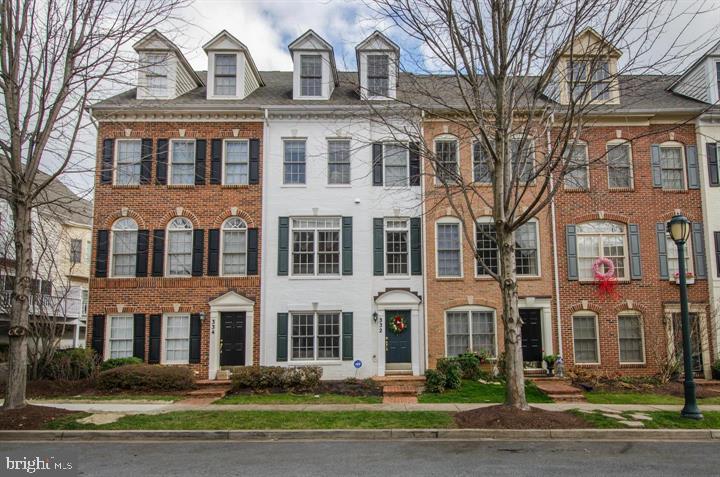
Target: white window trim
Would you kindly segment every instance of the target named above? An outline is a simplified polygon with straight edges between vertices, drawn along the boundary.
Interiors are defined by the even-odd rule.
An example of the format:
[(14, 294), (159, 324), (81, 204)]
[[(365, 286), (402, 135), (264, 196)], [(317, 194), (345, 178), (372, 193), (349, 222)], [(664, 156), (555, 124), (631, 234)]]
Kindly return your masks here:
[[(536, 240), (536, 250), (537, 274), (517, 274), (517, 278), (520, 280), (527, 279), (534, 279), (542, 277), (542, 262), (539, 220), (535, 218), (529, 220), (526, 224), (535, 224)], [(480, 224), (492, 224), (494, 219), (490, 216), (483, 216), (477, 218), (474, 232), (475, 242), (477, 244), (477, 225)], [(478, 274), (478, 262), (477, 257), (474, 257), (474, 277), (480, 279), (488, 279), (492, 278), (491, 275), (485, 274)], [(498, 252), (498, 273), (502, 265), (499, 256), (499, 249)], [(475, 244), (475, 252), (477, 252), (477, 246)]]
[[(113, 150), (113, 176), (112, 181), (113, 185), (119, 185), (123, 187), (135, 187), (141, 184), (142, 178), (142, 140), (138, 138), (117, 138), (115, 142)], [(118, 184), (117, 178), (119, 150), (119, 142), (136, 142), (140, 143), (140, 154), (139, 163), (141, 166), (141, 172), (137, 184)]]
[[(405, 189), (410, 187), (410, 152), (408, 143), (394, 141), (382, 142), (383, 166), (383, 187), (387, 189)], [(403, 147), (405, 149), (406, 163), (406, 170), (407, 174), (406, 179), (406, 184), (402, 185), (395, 185), (387, 183), (386, 165), (386, 157), (385, 148), (389, 145), (394, 145)]]
[[(352, 138), (348, 137), (326, 137), (326, 147), (327, 159), (326, 163), (327, 169), (327, 181), (326, 186), (332, 188), (348, 188), (352, 186)], [(342, 183), (338, 184), (331, 184), (329, 181), (330, 177), (329, 158), (329, 142), (342, 142), (346, 141), (350, 144), (349, 155), (349, 163), (350, 173), (349, 182), (346, 184)], [(307, 164), (306, 166), (306, 175), (307, 173)]]
[[(321, 363), (326, 362), (333, 363), (337, 363), (342, 361), (343, 350), (342, 346), (343, 328), (343, 316), (342, 311), (336, 310), (326, 310), (312, 310), (306, 311), (296, 310), (288, 312), (288, 332), (288, 361), (298, 363), (306, 362), (311, 363)], [(318, 314), (339, 314), (339, 353), (338, 358), (318, 358)], [(313, 344), (314, 346), (312, 359), (306, 358), (293, 358), (293, 349), (292, 345), (293, 337), (293, 322), (292, 324), (293, 315), (304, 315), (306, 314), (313, 315)]]
[[(441, 134), (443, 135), (436, 136), (433, 140), (433, 155), (435, 156), (435, 160), (436, 164), (440, 161), (437, 160), (437, 142), (455, 142), (456, 160), (456, 168), (455, 173), (459, 175), (460, 173), (460, 143), (459, 139), (455, 136), (451, 134)], [(443, 185), (443, 182), (439, 178), (436, 170), (434, 180), (436, 185)], [(408, 177), (409, 175), (409, 166), (408, 168)], [(474, 175), (474, 169), (473, 172)]]
[[(607, 161), (607, 154), (613, 147), (622, 145), (626, 145), (628, 150), (628, 158), (630, 170), (629, 172), (630, 176), (630, 185), (629, 190), (634, 190), (634, 163), (633, 158), (632, 143), (627, 140), (613, 140), (606, 143), (606, 163)], [(610, 191), (619, 190), (628, 190), (628, 188), (620, 187), (614, 187), (610, 185), (609, 162), (606, 168), (608, 177), (607, 180), (608, 188)]]
[[(211, 80), (207, 82), (212, 84), (212, 94), (210, 99), (228, 99), (240, 97), (241, 79), (241, 68), (242, 68), (240, 55), (238, 53), (227, 51), (212, 52), (212, 69), (207, 73)], [(216, 59), (218, 55), (229, 55), (235, 56), (236, 60), (235, 85), (235, 94), (218, 94), (215, 89), (216, 67), (217, 63)]]
[[(280, 186), (282, 188), (306, 188), (308, 184), (308, 138), (306, 137), (281, 137), (282, 147), (282, 180)], [(305, 141), (305, 181), (302, 183), (289, 183), (285, 182), (285, 169), (286, 165), (285, 156), (285, 143), (289, 141)]]
[[(113, 315), (108, 315), (106, 318), (105, 332), (104, 343), (104, 353), (103, 360), (111, 359), (111, 341), (110, 337), (111, 335), (112, 319), (117, 318), (131, 318), (132, 335), (131, 339), (134, 343), (134, 318), (133, 314), (115, 314)], [(132, 351), (129, 357), (133, 356)]]
[[(685, 151), (685, 145), (679, 142), (675, 141), (667, 141), (659, 144), (661, 156), (662, 159), (662, 149), (665, 148), (676, 148), (680, 149), (681, 156), (682, 174), (683, 187), (678, 189), (666, 189), (663, 185), (662, 190), (671, 191), (684, 191), (688, 190), (687, 162)], [(662, 161), (661, 158), (661, 178), (663, 178)]]
[[(475, 243), (474, 248), (475, 256), (473, 257), (474, 275), (475, 278), (484, 279), (492, 279), (491, 275), (485, 274), (478, 274), (477, 244), (477, 224), (492, 224), (493, 220), (491, 216), (482, 216), (477, 218), (476, 223), (473, 230)], [(499, 272), (500, 263), (498, 257), (498, 270)]]
[[(384, 257), (384, 277), (392, 279), (404, 279), (411, 276), (411, 246), (410, 239), (411, 241), (410, 218), (404, 217), (385, 217), (383, 220), (383, 235)], [(388, 232), (387, 221), (405, 221), (407, 225), (405, 229), (404, 229), (407, 234), (407, 273), (401, 274), (394, 273), (392, 274), (388, 273), (388, 255), (387, 232)], [(393, 229), (393, 231), (402, 231), (399, 229)]]
[[(186, 217), (179, 216), (181, 217), (173, 217), (168, 223), (165, 228), (164, 259), (164, 277), (185, 278), (192, 276), (192, 271), (188, 274), (184, 275), (174, 274), (170, 274), (169, 252), (170, 246), (169, 236), (170, 230), (170, 224), (177, 218), (182, 218), (188, 221), (191, 226), (190, 230), (191, 236), (191, 243), (192, 241), (190, 256), (191, 254), (191, 269), (192, 267), (192, 256), (193, 254), (192, 249), (194, 246), (194, 226), (191, 220)], [(185, 231), (181, 229), (180, 231)]]
[[(646, 365), (646, 359), (645, 340), (644, 331), (644, 322), (642, 314), (636, 311), (628, 310), (629, 311), (624, 311), (618, 314), (616, 322), (617, 327), (618, 345), (618, 356), (619, 364), (624, 365)], [(620, 328), (619, 324), (620, 318), (624, 316), (633, 316), (638, 318), (640, 329), (640, 333), (642, 357), (642, 361), (637, 362), (629, 361), (622, 361), (620, 349)]]
[(471, 145), (472, 177), (472, 182), (475, 184), (490, 186), (492, 185), (492, 177), (490, 177), (488, 181), (478, 181), (475, 176), (475, 167), (476, 157), (475, 153), (476, 149), (476, 146), (483, 150), (483, 147), (480, 141), (474, 140)]
[[(306, 51), (298, 53), (298, 57), (299, 69), (297, 78), (298, 84), (298, 94), (295, 99), (317, 100), (328, 99), (325, 92), (326, 76), (326, 69), (325, 64), (328, 60), (322, 51)], [(320, 56), (321, 72), (320, 82), (321, 86), (320, 95), (302, 95), (302, 82), (303, 78), (302, 71), (302, 62), (304, 56), (312, 57), (315, 56)]]
[[(385, 51), (381, 50), (377, 51), (371, 50), (363, 52), (365, 66), (363, 74), (364, 85), (364, 95), (366, 100), (390, 100), (394, 99), (394, 95), (395, 89), (392, 84), (394, 79), (392, 72), (392, 67), (395, 63), (394, 56), (390, 51)], [(386, 56), (387, 58), (388, 72), (387, 70), (388, 78), (388, 87), (387, 96), (379, 95), (370, 95), (369, 78), (368, 74), (369, 70), (369, 56)]]
[[(685, 243), (685, 257), (687, 262), (686, 273), (691, 273), (694, 275), (695, 271), (694, 266), (693, 241), (691, 235)], [(671, 238), (669, 233), (666, 229), (665, 233), (666, 241), (666, 247), (672, 247), (675, 251), (675, 259), (679, 260), (677, 256), (677, 246)], [(675, 281), (674, 273), (679, 271), (679, 261), (678, 264), (678, 270), (674, 271), (670, 271), (670, 254), (666, 250), (666, 260), (668, 268), (669, 281), (674, 283)]]
[[(576, 312), (571, 317), (571, 325), (573, 349), (573, 357), (574, 365), (579, 366), (589, 366), (600, 365), (601, 363), (599, 328), (598, 316), (596, 313), (584, 311), (585, 312)], [(574, 321), (575, 317), (593, 317), (595, 324), (595, 339), (597, 362), (578, 362), (576, 356), (574, 329)]]
[[(464, 263), (463, 244), (464, 246), (463, 237), (463, 223), (457, 217), (442, 217), (436, 221), (435, 226), (435, 278), (439, 280), (447, 280), (460, 279), (464, 278)], [(439, 275), (439, 257), (438, 250), (439, 252), (438, 239), (438, 229), (440, 224), (454, 224), (458, 225), (459, 230), (459, 239), (460, 243), (459, 256), (460, 274), (452, 276)]]
[[(343, 256), (342, 249), (342, 217), (333, 215), (331, 216), (293, 216), (289, 217), (289, 238), (288, 242), (289, 246), (288, 276), (297, 279), (336, 279), (342, 277)], [(319, 266), (318, 231), (332, 231), (336, 229), (324, 228), (317, 228), (311, 229), (299, 228), (296, 230), (306, 231), (313, 230), (314, 234), (314, 274), (297, 274), (293, 273), (293, 269), (294, 229), (293, 224), (295, 219), (302, 219), (305, 218), (328, 218), (339, 219), (339, 226), (337, 230), (339, 233), (339, 266), (337, 274), (318, 274)], [(302, 313), (297, 310), (296, 313)]]
[[(567, 174), (563, 179), (563, 189), (571, 191), (589, 191), (591, 187), (590, 167), (589, 160), (589, 149), (587, 143), (583, 141), (575, 141), (574, 143), (568, 145), (571, 149), (575, 147), (583, 147), (585, 152), (585, 163), (586, 179), (587, 183), (585, 187), (568, 186), (567, 181)], [(569, 153), (572, 154), (572, 149)], [(579, 168), (575, 170), (579, 170)], [(568, 163), (569, 165), (569, 158)]]
[[(190, 333), (192, 325), (191, 323), (192, 317), (190, 313), (166, 313), (162, 315), (161, 347), (161, 364), (172, 365), (176, 365), (189, 364)], [(188, 327), (188, 360), (168, 360), (166, 355), (167, 353), (166, 343), (167, 337), (168, 316), (189, 316)]]
[(173, 151), (173, 142), (193, 142), (193, 165), (195, 165), (197, 161), (197, 157), (196, 138), (174, 138), (169, 140), (168, 157), (168, 161), (167, 182), (168, 186), (181, 187), (191, 187), (195, 185), (194, 179), (191, 184), (174, 184), (172, 181)]
[(444, 328), (443, 338), (445, 343), (444, 356), (448, 358), (448, 352), (447, 333), (448, 329), (447, 322), (449, 312), (462, 312), (467, 313), (468, 324), (469, 342), (470, 348), (472, 348), (472, 323), (471, 312), (491, 312), (493, 317), (494, 341), (494, 354), (493, 358), (497, 358), (498, 354), (498, 341), (497, 318), (497, 311), (494, 309), (489, 307), (477, 305), (467, 305), (447, 309), (443, 312), (444, 318), (443, 322)]
[[(618, 224), (624, 228), (624, 232), (622, 234), (600, 233), (588, 234), (577, 232), (575, 236), (599, 236), (601, 237), (611, 235), (622, 235), (624, 238), (623, 248), (624, 252), (623, 258), (623, 262), (625, 266), (625, 277), (616, 277), (617, 281), (622, 283), (631, 281), (631, 276), (629, 256), (628, 224), (612, 220), (605, 219), (592, 220), (583, 222), (577, 225), (586, 223), (597, 222), (610, 222)], [(578, 280), (582, 283), (592, 283), (596, 281), (595, 277), (582, 279), (578, 273)], [(603, 247), (603, 243), (601, 238), (600, 244), (601, 252)], [(578, 266), (579, 265), (580, 254), (577, 254)], [(605, 257), (602, 253), (596, 257), (596, 258)]]
[[(223, 139), (222, 146), (221, 174), (221, 185), (237, 186), (248, 185), (249, 181), (250, 171), (249, 172), (250, 164), (250, 157), (249, 139), (227, 138)], [(247, 156), (248, 174), (248, 178), (247, 182), (235, 184), (228, 184), (226, 180), (226, 170), (227, 148), (227, 144), (231, 142), (242, 142), (247, 143)]]
[[(220, 245), (219, 249), (220, 257), (219, 269), (220, 276), (231, 277), (240, 277), (247, 276), (247, 268), (248, 264), (247, 262), (248, 236), (248, 232), (249, 228), (246, 221), (235, 216), (232, 216), (223, 221), (220, 228)], [(226, 274), (224, 271), (224, 244), (225, 228), (225, 224), (232, 219), (238, 219), (242, 220), (245, 225), (245, 248), (244, 252), (246, 257), (246, 261), (245, 268), (246, 272), (243, 274)], [(232, 229), (235, 231), (239, 231), (241, 229)]]
[(716, 95), (715, 97), (716, 101), (720, 101), (720, 59), (713, 62), (714, 69), (713, 74), (714, 83), (714, 87)]
[[(132, 278), (136, 277), (137, 271), (135, 275), (115, 275), (114, 272), (114, 265), (113, 267), (114, 257), (113, 249), (114, 247), (115, 231), (114, 227), (117, 222), (121, 220), (127, 219), (130, 217), (122, 217), (114, 222), (110, 229), (110, 234), (108, 248), (109, 257), (108, 260), (108, 276), (111, 278)], [(137, 227), (133, 230), (137, 233), (139, 232), (139, 226), (136, 220), (129, 218), (135, 222), (135, 227)], [(137, 261), (137, 246), (135, 254)]]

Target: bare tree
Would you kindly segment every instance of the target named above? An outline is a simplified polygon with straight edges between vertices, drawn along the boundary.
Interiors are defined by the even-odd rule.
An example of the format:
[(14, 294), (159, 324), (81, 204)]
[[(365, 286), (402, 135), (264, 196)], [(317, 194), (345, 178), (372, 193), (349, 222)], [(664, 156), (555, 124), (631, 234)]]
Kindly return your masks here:
[[(677, 67), (689, 53), (703, 46), (677, 43), (685, 28), (670, 39), (665, 27), (673, 21), (689, 22), (702, 11), (702, 5), (649, 0), (368, 0), (368, 5), (416, 46), (419, 53), (408, 52), (398, 69), (410, 72), (400, 77), (400, 92), (393, 106), (381, 107), (369, 101), (372, 119), (381, 122), (401, 139), (416, 143), (430, 168), (423, 173), (432, 175), (441, 187), (427, 188), (423, 201), (431, 207), (450, 207), (458, 217), (476, 222), (483, 208), (492, 210), (493, 230), (480, 232), (498, 248), (498, 265), (489, 265), (477, 251), (475, 234), (464, 227), (464, 239), (487, 274), (496, 280), (501, 292), (507, 386), (506, 403), (521, 410), (529, 409), (525, 396), (516, 260), (515, 232), (551, 204), (560, 184), (577, 180), (577, 172), (608, 161), (606, 155), (579, 160), (573, 152), (584, 131), (591, 126), (599, 114), (612, 114), (643, 100), (648, 85), (642, 74)], [(422, 126), (428, 120), (443, 120), (461, 143), (477, 144), (477, 160), (472, 168), (457, 168), (456, 152), (436, 150), (423, 134)], [(416, 129), (395, 126), (398, 113), (403, 110), (415, 119)], [(620, 105), (615, 99), (621, 89), (626, 96)], [(652, 66), (642, 66), (652, 52)]]
[[(129, 46), (140, 35), (168, 21), (185, 0), (4, 0), (0, 5), (0, 89), (3, 93), (0, 123), (0, 172), (8, 178), (2, 194), (9, 204), (14, 219), (15, 283), (11, 299), (8, 382), (4, 405), (6, 409), (24, 407), (27, 369), (28, 319), (31, 297), (31, 286), (34, 268), (31, 242), (32, 230), (32, 211), (46, 200), (42, 192), (73, 165), (81, 130), (88, 124), (84, 109), (96, 98), (99, 87), (127, 78), (134, 67)], [(38, 174), (42, 169), (49, 175), (42, 177)]]

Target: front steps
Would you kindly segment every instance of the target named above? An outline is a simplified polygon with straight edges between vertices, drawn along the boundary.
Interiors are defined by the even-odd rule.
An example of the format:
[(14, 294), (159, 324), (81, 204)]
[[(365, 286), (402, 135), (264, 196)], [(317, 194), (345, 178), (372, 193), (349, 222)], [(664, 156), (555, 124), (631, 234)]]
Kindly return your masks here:
[(586, 402), (585, 398), (581, 390), (569, 384), (567, 380), (555, 377), (531, 377), (530, 380), (543, 392), (555, 402), (561, 403), (572, 402)]
[(411, 370), (409, 374), (396, 374), (397, 370), (393, 371), (386, 371), (386, 376), (376, 376), (371, 378), (376, 382), (383, 387), (383, 403), (402, 404), (410, 404), (417, 403), (417, 397), (424, 387), (425, 381), (425, 376), (413, 376)]

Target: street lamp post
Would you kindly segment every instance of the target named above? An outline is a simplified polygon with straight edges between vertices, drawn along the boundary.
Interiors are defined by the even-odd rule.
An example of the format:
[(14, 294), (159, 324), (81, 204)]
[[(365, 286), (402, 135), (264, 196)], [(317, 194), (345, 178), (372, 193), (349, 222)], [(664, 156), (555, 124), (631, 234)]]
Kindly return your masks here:
[(693, 372), (691, 349), (691, 338), (686, 279), (685, 258), (685, 244), (689, 238), (690, 230), (690, 224), (687, 218), (679, 214), (672, 217), (667, 226), (669, 234), (677, 246), (678, 254), (679, 280), (680, 297), (682, 329), (684, 375), (684, 394), (685, 402), (680, 416), (692, 419), (702, 419), (703, 417), (697, 405)]

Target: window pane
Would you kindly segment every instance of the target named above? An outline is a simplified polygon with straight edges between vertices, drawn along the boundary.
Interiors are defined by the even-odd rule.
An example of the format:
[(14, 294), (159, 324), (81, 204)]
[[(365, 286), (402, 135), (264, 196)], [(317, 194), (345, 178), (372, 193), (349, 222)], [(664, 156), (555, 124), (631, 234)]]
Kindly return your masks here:
[(494, 317), (493, 312), (487, 311), (482, 312), (478, 311), (471, 312), (472, 324), (472, 348), (474, 352), (484, 351), (493, 356), (495, 355), (495, 340)]
[(237, 184), (248, 184), (249, 152), (248, 141), (226, 141), (225, 146), (225, 158), (224, 183), (232, 185)]
[(317, 335), (318, 337), (318, 359), (340, 359), (340, 313), (320, 313), (317, 315), (318, 323)]
[(477, 141), (473, 144), (473, 167), (474, 181), (482, 183), (491, 183), (491, 168), (489, 163), (490, 157)]
[(246, 232), (243, 230), (223, 230), (223, 266), (222, 270), (224, 275), (244, 275), (246, 272)]
[(447, 342), (447, 356), (456, 356), (466, 352), (470, 349), (469, 336), (469, 323), (468, 312), (447, 312), (446, 326)]
[(306, 163), (305, 150), (306, 146), (304, 140), (288, 140), (284, 142), (284, 184), (305, 184), (305, 171)]
[(192, 230), (170, 230), (168, 233), (168, 267), (169, 275), (175, 275), (186, 276), (191, 274), (192, 254)]
[(597, 336), (594, 316), (575, 316), (573, 319), (573, 325), (575, 356), (575, 361), (579, 363), (593, 363), (598, 362), (597, 351)]
[(322, 96), (322, 59), (320, 55), (301, 55), (301, 72), (300, 76), (301, 82), (301, 96)]
[(533, 222), (522, 225), (515, 233), (515, 247), (516, 273), (519, 275), (538, 275), (537, 243), (537, 239), (536, 224)]
[(350, 141), (344, 140), (334, 140), (328, 142), (328, 184), (350, 184)]
[(234, 54), (215, 54), (215, 73), (214, 94), (232, 96), (236, 94), (237, 66), (237, 56)]
[(385, 185), (392, 186), (404, 186), (408, 185), (408, 151), (405, 146), (397, 144), (385, 144), (383, 148), (384, 159)]
[(166, 361), (173, 362), (187, 362), (189, 359), (189, 345), (190, 315), (170, 315), (166, 317), (165, 357)]
[(627, 248), (626, 242), (627, 238), (624, 225), (618, 223), (606, 221), (597, 221), (577, 224), (578, 267), (580, 280), (595, 281), (592, 269), (593, 264), (599, 257), (606, 257), (613, 261), (615, 268), (615, 276), (620, 279), (627, 278), (627, 267), (625, 255)]
[(318, 275), (325, 275), (339, 274), (340, 260), (340, 235), (339, 231), (318, 231)]
[(133, 316), (116, 316), (110, 318), (110, 333), (109, 337), (110, 351), (110, 358), (120, 358), (131, 357), (133, 352)]
[(516, 177), (519, 182), (529, 182), (533, 177), (534, 172), (533, 155), (533, 142), (527, 139), (522, 142), (522, 151), (520, 150), (521, 140), (510, 140), (510, 151), (514, 176)]
[(292, 314), (292, 359), (314, 359), (314, 314)]
[(389, 57), (386, 55), (368, 55), (367, 60), (367, 68), (368, 92), (370, 96), (379, 96), (384, 97), (388, 96), (389, 86)]
[(630, 157), (630, 146), (626, 144), (612, 146), (607, 152), (608, 167), (609, 187), (614, 188), (628, 188), (632, 187), (632, 173)]
[[(408, 230), (387, 230), (392, 228), (394, 221), (386, 221), (386, 255), (387, 267), (386, 274), (391, 275), (404, 275), (408, 273)], [(407, 221), (402, 221), (406, 227)]]
[(113, 276), (134, 276), (136, 272), (137, 231), (113, 231), (112, 256), (112, 272)]
[(620, 352), (620, 362), (643, 362), (643, 353), (642, 332), (641, 328), (640, 317), (636, 315), (622, 315), (618, 317)]
[(478, 257), (477, 264), (477, 276), (488, 275), (488, 270), (493, 273), (498, 273), (498, 263), (496, 235), (494, 225), (490, 223), (479, 223), (476, 227), (476, 248)]
[(123, 185), (136, 185), (140, 183), (141, 167), (141, 141), (134, 141), (118, 140), (117, 145), (116, 184)]
[(171, 179), (170, 183), (174, 185), (189, 185), (194, 184), (195, 166), (195, 145), (194, 141), (172, 141), (172, 152)]
[(293, 274), (314, 274), (314, 231), (293, 231)]
[(670, 189), (675, 190), (684, 188), (684, 183), (683, 176), (684, 174), (682, 151), (680, 147), (660, 147), (661, 160), (662, 180), (662, 187), (665, 189)]
[(449, 141), (436, 141), (435, 146), (437, 176), (440, 181), (445, 182), (451, 182), (457, 180), (458, 176), (457, 147), (457, 142), (453, 140)]
[(567, 160), (567, 173), (565, 177), (565, 186), (569, 188), (578, 189), (587, 189), (589, 185), (588, 182), (588, 165), (587, 148), (583, 145), (570, 146), (569, 157)]
[(440, 223), (437, 228), (438, 273), (438, 276), (452, 277), (461, 275), (460, 256), (461, 247), (460, 242), (459, 224), (455, 223)]

